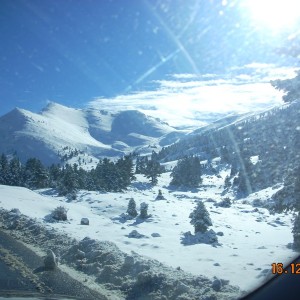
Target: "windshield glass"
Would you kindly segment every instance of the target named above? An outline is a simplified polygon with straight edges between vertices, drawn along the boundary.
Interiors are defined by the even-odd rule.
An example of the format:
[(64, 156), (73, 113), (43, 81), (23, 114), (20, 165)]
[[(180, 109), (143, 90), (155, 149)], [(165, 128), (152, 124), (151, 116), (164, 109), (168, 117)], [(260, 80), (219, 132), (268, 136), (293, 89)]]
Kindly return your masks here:
[[(233, 0), (93, 1), (40, 1), (2, 0), (0, 14), (1, 63), (0, 86), (0, 279), (0, 289), (25, 292), (38, 290), (40, 294), (61, 294), (83, 298), (132, 299), (205, 299), (211, 296), (217, 299), (238, 299), (284, 270), (299, 253), (300, 245), (299, 184), (300, 112), (299, 33), (300, 12), (297, 1)], [(59, 284), (64, 277), (69, 286), (80, 285), (76, 290)], [(56, 281), (48, 278), (57, 272)], [(294, 265), (294, 273), (298, 272), (298, 266)]]

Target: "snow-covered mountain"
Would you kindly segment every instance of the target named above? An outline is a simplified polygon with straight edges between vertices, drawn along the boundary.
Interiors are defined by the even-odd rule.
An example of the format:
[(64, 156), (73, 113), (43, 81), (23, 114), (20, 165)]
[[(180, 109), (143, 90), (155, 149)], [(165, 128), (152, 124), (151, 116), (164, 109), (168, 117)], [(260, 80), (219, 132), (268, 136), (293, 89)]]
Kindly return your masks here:
[[(166, 170), (159, 178), (157, 185), (153, 186), (142, 174), (137, 174), (127, 189), (121, 192), (100, 192), (96, 190), (80, 190), (74, 199), (58, 195), (57, 190), (48, 188), (32, 191), (19, 187), (0, 186), (0, 218), (7, 228), (20, 239), (43, 249), (50, 247), (62, 256), (62, 263), (84, 271), (84, 276), (93, 275), (97, 283), (105, 284), (120, 296), (111, 299), (130, 299), (125, 294), (137, 287), (146, 294), (159, 292), (155, 287), (161, 283), (160, 278), (171, 276), (173, 281), (163, 280), (163, 289), (167, 299), (179, 299), (179, 295), (186, 293), (185, 298), (198, 299), (206, 293), (217, 299), (232, 299), (240, 293), (236, 285), (242, 290), (249, 291), (271, 276), (271, 265), (275, 260), (287, 264), (298, 252), (292, 247), (294, 211), (274, 210), (274, 204), (280, 204), (281, 197), (286, 198), (286, 189), (294, 196), (295, 176), (291, 173), (288, 181), (286, 176), (299, 165), (300, 133), (300, 102), (296, 101), (288, 104), (258, 113), (227, 116), (189, 134), (175, 130), (161, 121), (132, 110), (113, 112), (88, 108), (83, 110), (68, 108), (51, 102), (39, 115), (17, 108), (0, 119), (0, 151), (10, 152), (16, 150), (20, 154), (39, 157), (45, 161), (71, 155), (112, 156), (134, 150), (151, 152), (153, 146), (158, 151), (157, 157)], [(193, 188), (171, 186), (171, 171), (181, 157), (192, 153), (200, 158), (202, 183)], [(211, 218), (215, 241), (199, 241), (192, 235), (193, 227), (189, 216), (199, 202), (203, 202)], [(146, 201), (150, 215), (147, 219), (125, 217), (128, 204), (132, 197), (139, 208)], [(61, 204), (68, 210), (69, 221), (57, 222), (49, 221), (49, 214)], [(110, 259), (101, 261), (100, 256), (91, 255), (104, 247), (103, 256), (109, 255)], [(154, 291), (141, 288), (140, 281), (145, 279), (147, 286), (153, 287)], [(73, 244), (61, 243), (60, 236), (68, 236)], [(80, 218), (89, 218), (89, 226), (80, 226)], [(78, 249), (87, 257), (79, 262), (76, 254)], [(148, 261), (143, 261), (143, 269), (138, 269), (142, 257), (147, 257)], [(120, 285), (125, 277), (129, 280), (125, 285)], [(176, 293), (171, 295), (166, 286)], [(158, 198), (159, 190), (164, 198)], [(224, 201), (230, 202), (224, 207)]]
[(0, 152), (8, 154), (16, 152), (22, 161), (32, 157), (37, 157), (47, 164), (59, 162), (63, 157), (70, 158), (73, 156), (85, 155), (86, 160), (107, 156), (112, 157), (119, 156), (125, 153), (144, 148), (149, 151), (149, 145), (156, 148), (161, 142), (163, 145), (172, 143), (183, 133), (171, 127), (166, 123), (135, 110), (121, 111), (112, 113), (102, 110), (98, 110), (94, 108), (80, 109), (71, 108), (52, 102), (47, 105), (40, 113), (34, 113), (20, 108), (16, 108), (0, 118)]

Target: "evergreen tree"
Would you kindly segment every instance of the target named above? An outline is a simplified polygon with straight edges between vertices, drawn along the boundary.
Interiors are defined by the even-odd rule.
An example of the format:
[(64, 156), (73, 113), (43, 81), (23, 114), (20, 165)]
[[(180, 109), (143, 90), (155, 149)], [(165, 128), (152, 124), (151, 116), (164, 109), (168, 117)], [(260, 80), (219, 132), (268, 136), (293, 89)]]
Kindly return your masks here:
[(132, 217), (134, 218), (135, 217), (138, 215), (136, 208), (136, 203), (134, 199), (132, 197), (129, 201), (127, 210), (127, 214)]
[(138, 174), (145, 174), (145, 170), (148, 163), (148, 157), (146, 156), (138, 156), (136, 160), (136, 169), (135, 173)]
[(7, 185), (8, 183), (8, 174), (9, 164), (6, 155), (2, 154), (0, 158), (0, 184)]
[(102, 191), (117, 191), (117, 182), (116, 169), (114, 163), (107, 158), (102, 159), (104, 160), (100, 160), (96, 167), (94, 174), (95, 176), (95, 181), (96, 189)]
[(298, 71), (296, 77), (292, 78), (293, 79), (277, 80), (271, 81), (272, 86), (279, 90), (280, 90), (284, 91), (285, 95), (281, 98), (286, 102), (291, 102), (295, 100), (299, 100), (300, 98), (300, 71)]
[(23, 169), (20, 160), (19, 161), (18, 157), (14, 156), (9, 163), (8, 167), (7, 180), (7, 184), (13, 186), (24, 186), (23, 173)]
[(54, 188), (57, 187), (58, 182), (62, 175), (62, 172), (59, 165), (52, 164), (49, 168), (48, 171), (49, 177), (48, 182), (50, 187)]
[(78, 178), (78, 177), (72, 166), (68, 164), (66, 164), (66, 165), (62, 170), (62, 175), (58, 183), (58, 190), (61, 195), (66, 195), (71, 194), (76, 195), (76, 193), (79, 187)]
[(158, 179), (157, 178), (163, 173), (164, 169), (159, 163), (157, 153), (154, 151), (153, 150), (150, 160), (147, 160), (145, 169), (143, 171), (145, 176), (151, 180), (152, 185), (156, 185), (158, 183)]
[(132, 157), (131, 155), (127, 155), (118, 160), (115, 166), (116, 166), (116, 172), (117, 172), (116, 176), (118, 176), (118, 189), (121, 190), (126, 189), (131, 183), (131, 181), (135, 179), (134, 175), (133, 166), (134, 168), (133, 163)]
[(201, 170), (200, 159), (197, 157), (192, 156), (188, 157), (185, 157), (177, 162), (177, 164), (173, 169), (170, 176), (172, 177), (171, 184), (172, 185), (180, 186), (195, 187), (199, 186), (199, 185), (202, 181), (201, 174)]
[(163, 195), (161, 190), (159, 188), (158, 194), (156, 198), (156, 200), (165, 200), (165, 197)]
[(189, 216), (191, 219), (190, 223), (194, 226), (195, 231), (195, 235), (198, 231), (199, 232), (203, 233), (206, 232), (209, 226), (212, 226), (212, 222), (210, 218), (209, 214), (203, 203), (204, 202), (198, 202), (196, 207), (193, 212)]
[(47, 187), (48, 185), (48, 173), (44, 166), (42, 164), (40, 160), (36, 158), (29, 158), (25, 164), (24, 177), (27, 187), (36, 189), (41, 188)]
[(148, 212), (148, 204), (144, 202), (143, 201), (140, 205), (140, 218), (145, 219), (149, 217)]
[(299, 211), (294, 221), (294, 224), (292, 232), (293, 233), (294, 243), (294, 247), (296, 250), (300, 250), (300, 213)]

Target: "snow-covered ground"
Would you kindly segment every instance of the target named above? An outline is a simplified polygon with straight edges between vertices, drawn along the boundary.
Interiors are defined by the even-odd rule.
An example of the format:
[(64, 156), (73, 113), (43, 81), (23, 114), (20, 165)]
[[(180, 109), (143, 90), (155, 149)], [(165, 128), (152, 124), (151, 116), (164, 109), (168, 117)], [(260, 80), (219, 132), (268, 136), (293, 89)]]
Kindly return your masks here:
[[(253, 206), (252, 203), (257, 203), (257, 199), (267, 201), (277, 190), (271, 188), (255, 193), (244, 199), (234, 201), (230, 208), (216, 207), (214, 203), (222, 199), (223, 186), (227, 171), (220, 171), (220, 176), (203, 176), (203, 183), (200, 188), (191, 191), (181, 190), (173, 190), (168, 187), (170, 180), (169, 173), (163, 174), (159, 179), (159, 186), (152, 187), (143, 176), (137, 174), (137, 179), (125, 193), (102, 193), (87, 191), (80, 191), (76, 200), (69, 202), (63, 197), (58, 197), (52, 190), (48, 189), (33, 191), (18, 187), (0, 186), (0, 207), (8, 210), (18, 207), (21, 213), (41, 221), (48, 227), (52, 227), (79, 240), (88, 237), (98, 240), (107, 240), (113, 242), (123, 251), (127, 253), (136, 252), (141, 255), (154, 259), (173, 267), (179, 267), (183, 270), (196, 275), (215, 276), (229, 280), (231, 285), (237, 285), (243, 290), (250, 290), (263, 282), (266, 275), (270, 274), (272, 262), (288, 262), (298, 254), (286, 246), (294, 240), (291, 233), (292, 223), (292, 214), (282, 214), (270, 215), (267, 209)], [(212, 229), (218, 233), (219, 246), (214, 247), (208, 244), (183, 245), (181, 241), (184, 232), (193, 231), (193, 227), (190, 223), (189, 215), (198, 201), (204, 201), (213, 223)], [(126, 213), (128, 203), (130, 198), (134, 198), (138, 209), (141, 202), (149, 203), (148, 213), (153, 216), (140, 223), (139, 219), (125, 220), (121, 217), (122, 213)], [(68, 210), (68, 222), (48, 223), (44, 218), (55, 208), (61, 205), (65, 206)], [(127, 237), (132, 230), (137, 230), (144, 238), (133, 238)], [(87, 217), (91, 221), (89, 226), (80, 225), (81, 217)], [(160, 188), (166, 200), (155, 200)]]

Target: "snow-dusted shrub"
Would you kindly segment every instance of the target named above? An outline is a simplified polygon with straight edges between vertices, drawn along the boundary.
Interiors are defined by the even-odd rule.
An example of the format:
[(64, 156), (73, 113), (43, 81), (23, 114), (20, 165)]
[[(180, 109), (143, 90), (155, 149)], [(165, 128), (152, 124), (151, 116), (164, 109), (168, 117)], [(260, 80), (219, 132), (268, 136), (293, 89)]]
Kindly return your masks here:
[(221, 245), (218, 242), (218, 238), (214, 230), (211, 229), (203, 233), (201, 232), (197, 232), (193, 235), (190, 231), (183, 233), (183, 237), (181, 237), (181, 243), (185, 245), (204, 244), (209, 244), (213, 246), (217, 246)]
[(69, 201), (76, 200), (77, 196), (77, 192), (75, 191), (73, 191), (69, 193), (66, 195), (66, 197)]
[(137, 238), (137, 239), (145, 237), (145, 235), (141, 234), (136, 230), (132, 230), (128, 235), (129, 238)]
[(210, 218), (209, 214), (203, 203), (204, 202), (199, 201), (197, 205), (193, 212), (189, 216), (191, 219), (190, 223), (194, 226), (195, 230), (195, 233), (199, 232), (203, 233), (206, 232), (209, 226), (212, 226), (212, 222)]
[(231, 202), (230, 198), (226, 197), (228, 198), (225, 198), (218, 203), (215, 205), (219, 207), (227, 208), (231, 207)]
[(53, 219), (60, 221), (66, 221), (67, 219), (67, 215), (68, 209), (64, 208), (66, 207), (60, 206), (56, 208), (55, 208), (51, 215)]
[(264, 203), (263, 200), (259, 199), (254, 199), (252, 202), (252, 206), (255, 207), (264, 207)]
[(129, 216), (134, 218), (135, 217), (138, 215), (136, 208), (136, 203), (134, 199), (132, 197), (129, 201), (127, 211), (127, 213)]
[(144, 219), (149, 217), (148, 212), (148, 204), (144, 202), (143, 201), (140, 205), (140, 218)]
[(89, 219), (87, 218), (82, 218), (81, 221), (81, 225), (89, 225)]

